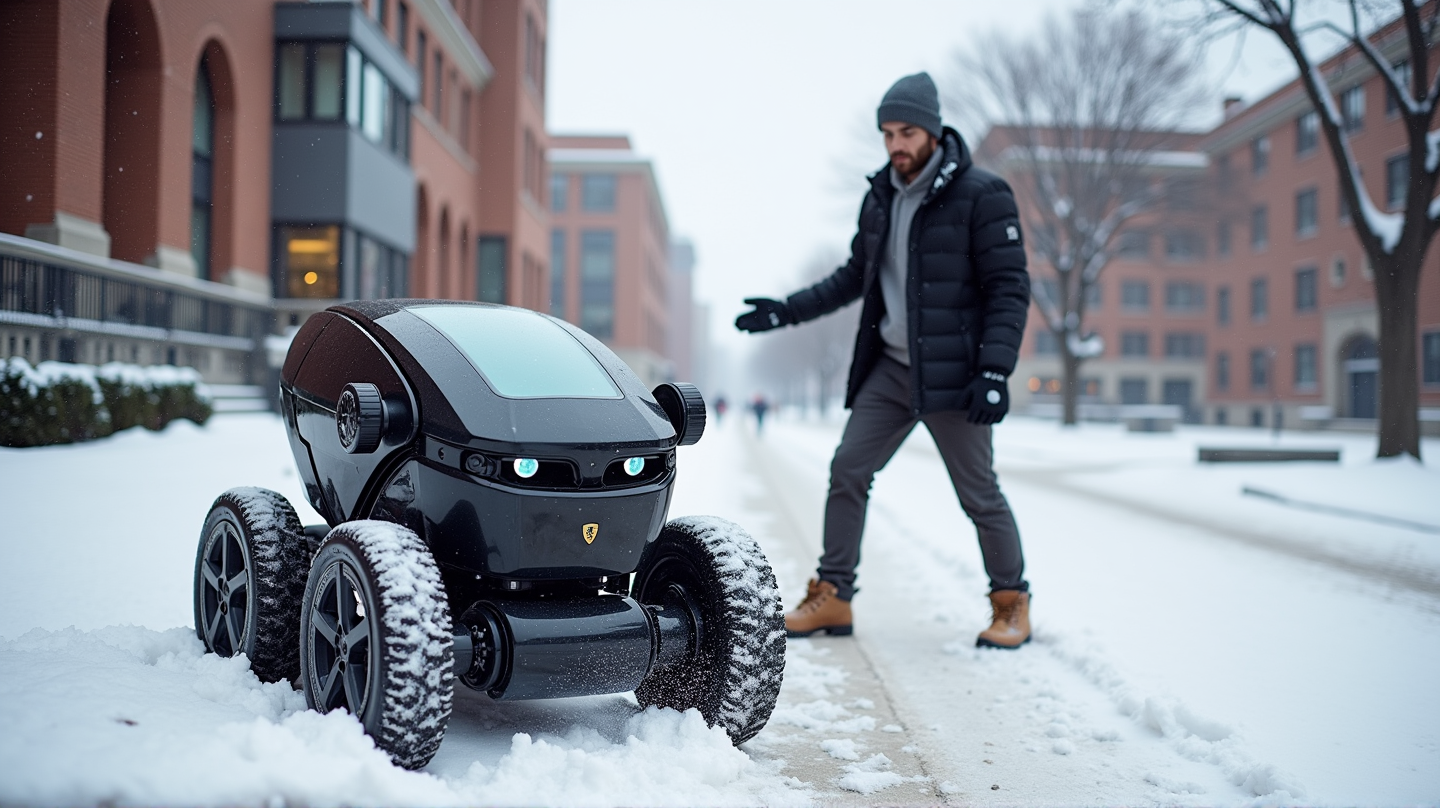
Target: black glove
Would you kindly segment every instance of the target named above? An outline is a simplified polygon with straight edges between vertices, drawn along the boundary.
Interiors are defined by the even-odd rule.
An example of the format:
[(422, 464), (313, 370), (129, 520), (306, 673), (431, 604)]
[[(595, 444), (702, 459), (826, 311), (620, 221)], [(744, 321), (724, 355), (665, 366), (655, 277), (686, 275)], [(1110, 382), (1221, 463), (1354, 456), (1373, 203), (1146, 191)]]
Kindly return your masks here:
[(753, 310), (740, 315), (735, 322), (737, 329), (753, 333), (766, 331), (783, 326), (794, 324), (796, 320), (788, 305), (784, 302), (766, 298), (746, 298), (743, 303), (754, 306)]
[(989, 425), (1000, 422), (1008, 411), (1009, 400), (1005, 374), (994, 370), (982, 370), (962, 392), (961, 407), (969, 410), (969, 421), (976, 424)]

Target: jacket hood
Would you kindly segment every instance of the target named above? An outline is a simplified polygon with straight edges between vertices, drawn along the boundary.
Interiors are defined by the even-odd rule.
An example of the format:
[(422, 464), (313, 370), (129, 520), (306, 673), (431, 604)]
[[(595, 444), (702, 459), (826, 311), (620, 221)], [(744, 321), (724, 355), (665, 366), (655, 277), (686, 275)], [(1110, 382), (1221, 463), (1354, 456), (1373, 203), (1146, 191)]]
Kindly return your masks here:
[[(939, 147), (942, 153), (942, 159), (938, 173), (926, 197), (926, 201), (945, 189), (953, 178), (965, 172), (973, 163), (971, 153), (961, 135), (952, 127), (944, 126), (939, 143)], [(866, 178), (870, 181), (872, 189), (887, 200), (893, 192), (893, 187), (889, 181), (889, 173), (891, 166), (889, 162)]]

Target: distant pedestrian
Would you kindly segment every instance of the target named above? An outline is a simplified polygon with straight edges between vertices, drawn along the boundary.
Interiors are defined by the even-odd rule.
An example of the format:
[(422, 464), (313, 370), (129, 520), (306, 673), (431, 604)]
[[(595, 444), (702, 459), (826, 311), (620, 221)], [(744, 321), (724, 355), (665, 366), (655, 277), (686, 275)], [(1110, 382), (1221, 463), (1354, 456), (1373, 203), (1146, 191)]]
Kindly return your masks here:
[(757, 393), (751, 403), (751, 408), (756, 418), (757, 428), (757, 435), (763, 431), (764, 419), (770, 405), (763, 395)]
[(1017, 208), (1011, 189), (1000, 177), (974, 166), (966, 144), (954, 129), (942, 126), (936, 86), (926, 73), (897, 80), (881, 101), (876, 117), (891, 161), (870, 179), (848, 261), (827, 278), (782, 300), (747, 298), (753, 309), (736, 318), (737, 329), (756, 332), (812, 320), (860, 299), (863, 303), (845, 400), (851, 414), (834, 457), (824, 523), (824, 551), (803, 603), (784, 617), (791, 636), (853, 633), (851, 606), (870, 487), (875, 473), (887, 463), (918, 421), (924, 423), (933, 435), (963, 508), (976, 527), (991, 588), (992, 624), (976, 638), (979, 646), (1016, 648), (1030, 639), (1029, 595), (1018, 528), (993, 471), (991, 426), (1008, 412), (1007, 378), (1015, 366), (1029, 304), (1029, 282)]
[(717, 424), (723, 421), (724, 416), (728, 408), (728, 404), (723, 394), (718, 396), (714, 403)]

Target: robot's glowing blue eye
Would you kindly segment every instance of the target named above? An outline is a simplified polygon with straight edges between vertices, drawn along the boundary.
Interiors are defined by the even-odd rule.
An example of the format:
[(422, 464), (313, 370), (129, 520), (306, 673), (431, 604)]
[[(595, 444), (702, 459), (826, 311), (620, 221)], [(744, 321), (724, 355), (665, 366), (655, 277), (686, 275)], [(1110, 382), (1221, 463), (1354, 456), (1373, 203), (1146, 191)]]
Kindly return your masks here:
[(514, 461), (513, 467), (516, 475), (522, 478), (529, 478), (535, 475), (538, 470), (538, 461), (530, 458), (519, 458)]
[(631, 476), (637, 476), (643, 471), (645, 464), (645, 458), (641, 457), (634, 457), (626, 460), (624, 466), (625, 472)]

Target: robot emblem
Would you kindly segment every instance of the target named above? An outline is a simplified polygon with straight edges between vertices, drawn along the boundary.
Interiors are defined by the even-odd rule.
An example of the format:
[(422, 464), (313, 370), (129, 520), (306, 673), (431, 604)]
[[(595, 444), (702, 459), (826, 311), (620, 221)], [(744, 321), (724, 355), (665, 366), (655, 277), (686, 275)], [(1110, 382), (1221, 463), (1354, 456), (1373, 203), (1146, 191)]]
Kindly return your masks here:
[(582, 526), (582, 534), (587, 545), (593, 543), (598, 535), (599, 526), (598, 523), (588, 523)]

